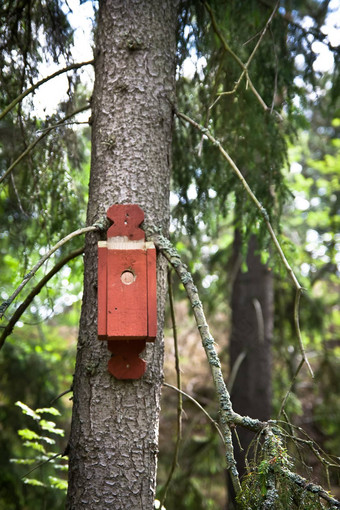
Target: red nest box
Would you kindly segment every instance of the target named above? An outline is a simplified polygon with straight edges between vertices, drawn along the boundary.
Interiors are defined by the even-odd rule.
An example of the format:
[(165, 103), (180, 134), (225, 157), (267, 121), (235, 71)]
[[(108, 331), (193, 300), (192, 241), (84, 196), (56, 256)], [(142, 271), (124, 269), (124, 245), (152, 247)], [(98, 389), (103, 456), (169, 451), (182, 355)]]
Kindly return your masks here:
[(137, 205), (112, 205), (107, 212), (107, 216), (113, 223), (107, 232), (107, 241), (99, 241), (98, 246), (98, 339), (108, 341), (108, 347), (112, 354), (108, 367), (112, 375), (119, 379), (138, 379), (144, 374), (146, 367), (145, 361), (139, 358), (139, 354), (144, 350), (146, 341), (154, 341), (157, 333), (157, 299), (156, 276), (156, 252), (153, 242), (145, 242), (145, 232), (139, 228), (144, 219), (144, 211)]

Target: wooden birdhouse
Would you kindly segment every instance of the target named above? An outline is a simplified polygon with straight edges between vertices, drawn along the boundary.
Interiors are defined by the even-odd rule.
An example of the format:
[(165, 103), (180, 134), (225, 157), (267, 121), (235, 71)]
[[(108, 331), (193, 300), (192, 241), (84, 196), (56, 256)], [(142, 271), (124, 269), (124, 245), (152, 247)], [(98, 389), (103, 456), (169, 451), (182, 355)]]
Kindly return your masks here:
[(112, 354), (109, 364), (109, 370), (117, 379), (138, 379), (145, 371), (146, 365), (144, 360), (139, 358), (139, 354), (145, 347), (145, 342), (152, 342), (156, 339), (157, 328), (156, 250), (152, 242), (145, 242), (145, 232), (139, 228), (144, 219), (144, 213), (138, 205), (112, 205), (107, 212), (107, 216), (113, 223), (107, 232), (107, 241), (99, 241), (98, 246), (98, 339), (108, 341), (108, 347)]

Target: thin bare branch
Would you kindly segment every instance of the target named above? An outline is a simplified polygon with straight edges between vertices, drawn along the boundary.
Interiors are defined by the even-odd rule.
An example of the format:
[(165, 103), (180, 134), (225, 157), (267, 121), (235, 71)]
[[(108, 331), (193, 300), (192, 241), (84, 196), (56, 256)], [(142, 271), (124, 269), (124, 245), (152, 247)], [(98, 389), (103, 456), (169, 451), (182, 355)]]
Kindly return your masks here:
[(324, 456), (327, 455), (325, 452), (320, 453), (313, 440), (309, 439), (310, 440), (297, 437), (294, 433), (293, 435), (283, 433), (286, 437), (290, 439), (294, 442), (303, 444), (309, 447), (309, 448), (321, 464), (322, 464), (326, 467), (330, 467), (338, 469), (340, 468), (340, 464), (328, 461)]
[(182, 395), (184, 396), (194, 403), (205, 415), (208, 419), (214, 426), (215, 427), (222, 442), (224, 445), (224, 438), (220, 428), (218, 424), (210, 415), (200, 404), (199, 402), (190, 395), (182, 390), (174, 386), (164, 382), (163, 386), (170, 388), (178, 392)]
[(172, 324), (175, 355), (175, 364), (178, 393), (177, 414), (177, 429), (175, 449), (171, 467), (163, 490), (163, 494), (160, 505), (161, 509), (166, 499), (167, 493), (176, 468), (178, 464), (179, 451), (179, 447), (182, 435), (182, 413), (183, 409), (182, 405), (181, 378), (179, 360), (178, 343), (177, 330), (174, 306), (171, 275), (171, 270), (169, 267), (168, 272), (168, 287), (170, 310)]
[[(70, 386), (72, 387), (64, 391), (58, 395), (53, 399), (51, 400), (50, 405), (51, 405), (57, 401), (58, 399), (67, 394), (73, 392), (73, 386)], [(71, 400), (70, 398), (69, 400)]]
[(5, 301), (1, 304), (0, 309), (0, 319), (2, 318), (5, 312), (14, 300), (25, 286), (33, 277), (37, 271), (52, 254), (56, 251), (62, 246), (75, 237), (90, 232), (102, 230), (104, 227), (106, 230), (107, 220), (102, 224), (100, 223), (90, 226), (79, 229), (69, 234), (57, 243), (39, 260), (28, 274), (24, 277), (22, 282), (11, 296)]
[(302, 355), (303, 360), (306, 362), (308, 369), (312, 376), (313, 377), (314, 377), (313, 372), (307, 357), (305, 351), (303, 344), (300, 328), (299, 319), (300, 297), (303, 289), (300, 287), (296, 289), (295, 299), (294, 306), (294, 320), (295, 328), (296, 330), (299, 343), (300, 351)]
[(0, 114), (0, 120), (20, 102), (28, 95), (45, 83), (50, 80), (64, 73), (87, 65), (94, 64), (94, 60), (84, 62), (80, 63), (72, 64), (64, 68), (59, 70), (52, 74), (44, 78), (24, 91), (9, 104)]
[(303, 360), (306, 364), (312, 377), (314, 377), (312, 369), (308, 360), (304, 349), (298, 320), (299, 316), (299, 305), (302, 288), (293, 270), (288, 262), (269, 220), (269, 216), (266, 210), (259, 201), (251, 189), (246, 180), (234, 161), (225, 150), (217, 139), (212, 136), (208, 129), (200, 125), (195, 121), (186, 115), (176, 111), (176, 115), (190, 124), (207, 137), (218, 149), (224, 158), (229, 164), (236, 175), (241, 182), (246, 192), (258, 210), (262, 217), (272, 240), (283, 264), (296, 289), (296, 295), (294, 311), (294, 318), (299, 345)]
[(82, 247), (72, 252), (65, 257), (56, 264), (49, 273), (47, 273), (33, 289), (20, 306), (18, 307), (13, 315), (4, 329), (0, 338), (0, 351), (6, 339), (11, 333), (15, 325), (36, 296), (39, 294), (42, 289), (51, 278), (65, 265), (71, 260), (83, 253), (85, 247)]
[(46, 460), (39, 463), (31, 469), (31, 470), (21, 477), (22, 479), (25, 478), (37, 469), (42, 466), (54, 460), (59, 457), (63, 457), (64, 455), (64, 454), (60, 452), (50, 457)]
[[(62, 123), (63, 127), (67, 126), (82, 125), (89, 125), (89, 120), (85, 121), (80, 121), (64, 122)], [(61, 126), (60, 125), (59, 123), (52, 125), (44, 129), (41, 129), (37, 131), (37, 134), (41, 133), (41, 134), (49, 130), (55, 129)]]
[(230, 374), (228, 379), (228, 383), (227, 385), (229, 393), (232, 394), (232, 391), (235, 380), (238, 372), (242, 363), (246, 357), (247, 355), (247, 351), (243, 350), (245, 351), (240, 352), (233, 366)]
[(80, 108), (72, 112), (66, 116), (58, 123), (45, 129), (43, 133), (23, 151), (20, 155), (10, 166), (4, 173), (0, 178), (0, 185), (4, 180), (20, 162), (24, 157), (32, 151), (35, 146), (55, 128), (63, 125), (65, 121), (69, 119), (73, 116), (86, 110), (90, 109), (90, 104)]

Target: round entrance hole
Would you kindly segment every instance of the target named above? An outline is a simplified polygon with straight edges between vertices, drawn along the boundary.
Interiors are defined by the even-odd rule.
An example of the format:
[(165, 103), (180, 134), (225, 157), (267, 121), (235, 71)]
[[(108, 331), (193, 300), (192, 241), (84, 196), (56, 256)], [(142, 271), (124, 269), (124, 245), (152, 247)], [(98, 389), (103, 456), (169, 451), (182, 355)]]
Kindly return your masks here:
[(135, 278), (135, 276), (133, 272), (129, 270), (125, 270), (121, 275), (121, 280), (123, 284), (128, 285), (132, 284), (134, 282)]

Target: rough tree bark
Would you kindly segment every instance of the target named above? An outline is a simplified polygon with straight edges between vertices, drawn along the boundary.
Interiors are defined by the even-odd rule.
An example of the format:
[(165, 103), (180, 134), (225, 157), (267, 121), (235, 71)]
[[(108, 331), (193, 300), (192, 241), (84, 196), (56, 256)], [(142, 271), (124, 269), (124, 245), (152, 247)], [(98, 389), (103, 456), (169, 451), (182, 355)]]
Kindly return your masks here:
[[(273, 319), (274, 315), (273, 302), (273, 277), (267, 266), (261, 263), (260, 256), (256, 254), (257, 245), (256, 236), (251, 236), (248, 246), (247, 262), (248, 270), (244, 274), (239, 266), (233, 286), (231, 303), (232, 313), (232, 329), (230, 341), (230, 365), (232, 370), (236, 363), (240, 362), (231, 391), (234, 412), (264, 421), (269, 420), (271, 413), (271, 346), (273, 331)], [(238, 434), (243, 451), (241, 451), (239, 445), (235, 441), (235, 458), (240, 475), (244, 475), (245, 463), (245, 457), (248, 447), (255, 435), (247, 429), (238, 429)], [(236, 230), (234, 244), (234, 260), (239, 259), (241, 246), (240, 234)]]
[[(89, 200), (87, 221), (89, 225), (101, 219), (109, 206), (115, 203), (138, 203), (145, 212), (145, 222), (160, 225), (166, 232), (169, 221), (169, 191), (171, 156), (172, 104), (174, 100), (177, 0), (101, 0), (99, 8), (92, 121), (92, 157)], [(157, 268), (158, 294), (158, 337), (155, 344), (149, 344), (143, 356), (148, 364), (146, 374), (138, 381), (118, 381), (107, 372), (107, 363), (110, 356), (106, 343), (97, 340), (97, 243), (99, 236), (91, 233), (86, 238), (83, 306), (81, 316), (74, 384), (74, 404), (69, 449), (70, 466), (67, 509), (95, 509), (136, 510), (153, 508), (158, 444), (158, 425), (163, 367), (163, 316), (166, 286), (166, 269), (159, 259)]]

